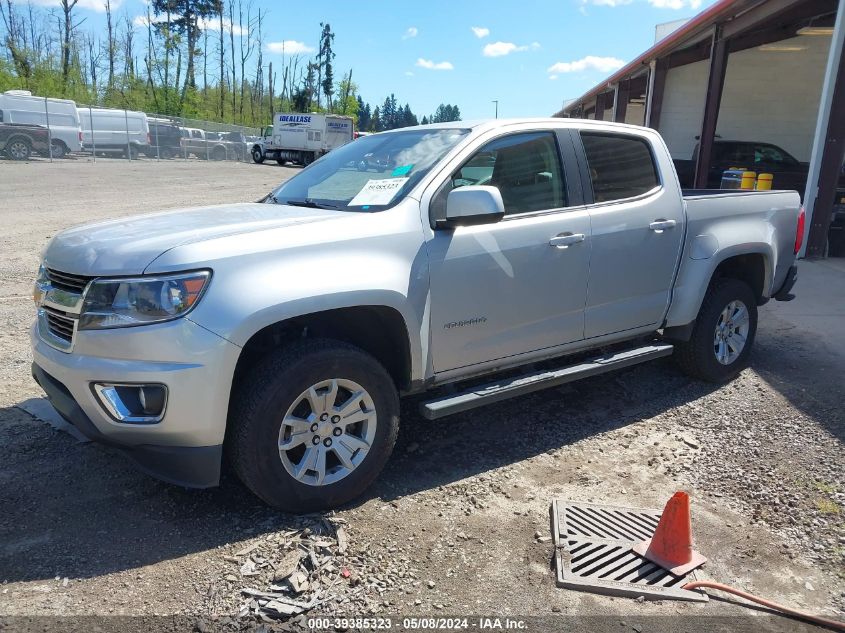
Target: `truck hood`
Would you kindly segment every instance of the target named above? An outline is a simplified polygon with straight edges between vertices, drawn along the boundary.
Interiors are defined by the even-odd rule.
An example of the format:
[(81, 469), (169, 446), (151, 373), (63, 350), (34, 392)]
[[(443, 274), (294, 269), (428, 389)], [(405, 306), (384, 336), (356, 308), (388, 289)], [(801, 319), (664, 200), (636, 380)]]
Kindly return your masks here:
[(345, 212), (259, 203), (246, 203), (183, 209), (154, 214), (141, 215), (71, 228), (56, 235), (48, 245), (44, 253), (44, 266), (61, 271), (81, 275), (91, 276), (140, 274), (154, 260), (166, 251), (182, 245), (233, 235), (323, 221), (349, 215)]

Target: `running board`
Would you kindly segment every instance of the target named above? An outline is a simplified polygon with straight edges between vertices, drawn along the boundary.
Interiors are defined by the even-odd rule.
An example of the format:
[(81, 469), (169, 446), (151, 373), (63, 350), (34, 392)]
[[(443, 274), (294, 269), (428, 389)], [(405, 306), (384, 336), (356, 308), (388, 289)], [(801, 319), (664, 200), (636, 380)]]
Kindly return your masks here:
[(422, 403), (421, 410), (423, 417), (432, 420), (503, 400), (631, 366), (672, 354), (674, 345), (664, 344), (653, 344), (591, 359), (581, 363), (555, 370), (526, 374), (479, 386), (467, 391)]

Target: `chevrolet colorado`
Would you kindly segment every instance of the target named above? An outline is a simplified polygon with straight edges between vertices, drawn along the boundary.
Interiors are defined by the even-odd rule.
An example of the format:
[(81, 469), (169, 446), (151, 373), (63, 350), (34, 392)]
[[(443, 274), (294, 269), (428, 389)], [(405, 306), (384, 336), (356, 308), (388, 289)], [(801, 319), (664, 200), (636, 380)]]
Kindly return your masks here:
[[(424, 417), (433, 419), (536, 390), (673, 354), (684, 371), (703, 380), (726, 382), (746, 366), (755, 337), (758, 306), (770, 299), (791, 300), (804, 219), (797, 192), (681, 191), (667, 147), (654, 130), (602, 122), (550, 119), (451, 123), (409, 128), (363, 137), (322, 157), (258, 202), (178, 210), (86, 225), (57, 234), (46, 248), (35, 288), (37, 316), (32, 332), (33, 374), (59, 412), (90, 438), (121, 448), (151, 474), (183, 486), (216, 486), (224, 453), (242, 481), (267, 503), (290, 510), (306, 511), (340, 505), (363, 493), (386, 463), (398, 433), (400, 395), (431, 392), (421, 406)], [(359, 162), (372, 155), (390, 155), (390, 169), (380, 173), (359, 170)]]

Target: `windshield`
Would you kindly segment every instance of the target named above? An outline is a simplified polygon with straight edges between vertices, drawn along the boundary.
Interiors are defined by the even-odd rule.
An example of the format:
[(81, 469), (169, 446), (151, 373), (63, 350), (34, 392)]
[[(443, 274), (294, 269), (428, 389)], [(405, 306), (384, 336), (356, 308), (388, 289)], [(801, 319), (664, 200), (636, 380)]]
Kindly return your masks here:
[(469, 129), (417, 129), (407, 131), (378, 134), (357, 139), (329, 153), (277, 188), (268, 198), (268, 202), (367, 212), (383, 210), (401, 201), (405, 196), (441, 158), (469, 133)]

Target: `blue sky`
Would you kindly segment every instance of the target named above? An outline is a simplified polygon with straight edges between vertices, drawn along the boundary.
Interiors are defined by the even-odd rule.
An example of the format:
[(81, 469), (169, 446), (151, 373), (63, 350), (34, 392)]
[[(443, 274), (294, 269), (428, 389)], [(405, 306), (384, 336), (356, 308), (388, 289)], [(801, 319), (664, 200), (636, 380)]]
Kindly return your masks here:
[[(499, 116), (547, 116), (560, 108), (564, 99), (576, 97), (653, 44), (655, 24), (694, 16), (714, 0), (531, 0), (519, 2), (508, 0), (429, 0), (425, 2), (321, 2), (299, 3), (265, 0), (253, 0), (255, 6), (269, 11), (265, 25), (265, 63), (271, 59), (277, 69), (282, 61), (281, 42), (286, 42), (285, 50), (316, 48), (320, 20), (330, 23), (335, 33), (335, 72), (338, 77), (351, 67), (362, 97), (375, 106), (392, 92), (420, 116), (433, 112), (439, 102), (458, 104), (465, 119), (489, 117), (495, 112), (492, 100), (499, 99)], [(100, 0), (79, 0), (79, 16), (88, 18), (82, 28), (99, 29), (104, 23)], [(143, 0), (111, 0), (118, 15), (141, 16), (147, 11)], [(38, 5), (57, 5), (59, 0), (34, 0)]]

